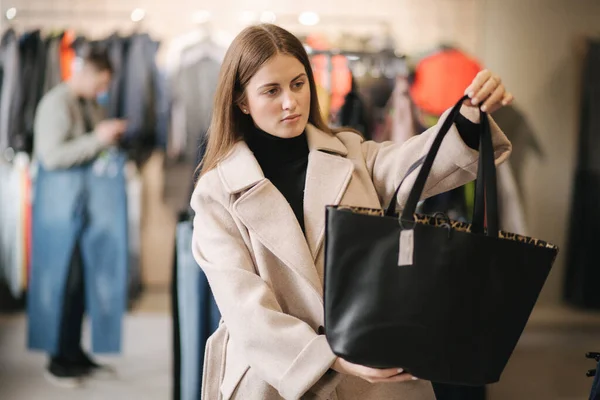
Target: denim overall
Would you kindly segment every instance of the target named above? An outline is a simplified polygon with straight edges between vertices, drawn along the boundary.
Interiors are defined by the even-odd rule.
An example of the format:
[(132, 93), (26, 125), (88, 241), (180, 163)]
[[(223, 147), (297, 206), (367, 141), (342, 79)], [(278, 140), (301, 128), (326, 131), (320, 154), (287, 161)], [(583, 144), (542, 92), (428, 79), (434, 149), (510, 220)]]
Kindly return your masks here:
[(86, 311), (91, 324), (92, 351), (96, 353), (117, 353), (121, 351), (122, 318), (126, 310), (128, 265), (128, 240), (126, 179), (124, 173), (125, 155), (114, 149), (104, 151), (94, 162), (62, 170), (47, 170), (39, 164), (34, 186), (31, 278), (28, 299), (28, 347), (33, 350), (42, 350), (54, 355), (57, 351), (65, 288), (70, 263), (76, 244), (80, 250), (83, 267)]

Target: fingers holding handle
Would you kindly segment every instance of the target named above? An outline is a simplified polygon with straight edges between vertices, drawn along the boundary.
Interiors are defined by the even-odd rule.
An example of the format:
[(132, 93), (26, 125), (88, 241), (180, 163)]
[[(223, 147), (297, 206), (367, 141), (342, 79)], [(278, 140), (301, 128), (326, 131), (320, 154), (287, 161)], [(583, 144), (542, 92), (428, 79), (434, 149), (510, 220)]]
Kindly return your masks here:
[(511, 104), (513, 100), (513, 95), (507, 91), (500, 77), (488, 70), (482, 70), (477, 75), (464, 93), (471, 98), (464, 103), (469, 106), (476, 106), (480, 107), (482, 111), (491, 113), (504, 106)]

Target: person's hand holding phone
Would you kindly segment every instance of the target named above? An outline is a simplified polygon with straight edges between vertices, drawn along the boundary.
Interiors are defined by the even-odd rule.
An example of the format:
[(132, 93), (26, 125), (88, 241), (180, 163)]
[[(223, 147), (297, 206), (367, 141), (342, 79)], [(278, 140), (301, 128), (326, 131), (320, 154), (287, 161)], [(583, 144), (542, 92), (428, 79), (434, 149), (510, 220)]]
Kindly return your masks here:
[(117, 143), (119, 139), (125, 131), (127, 127), (127, 124), (125, 120), (115, 119), (111, 119), (109, 120), (105, 120), (98, 123), (95, 129), (95, 133), (103, 144), (109, 145)]

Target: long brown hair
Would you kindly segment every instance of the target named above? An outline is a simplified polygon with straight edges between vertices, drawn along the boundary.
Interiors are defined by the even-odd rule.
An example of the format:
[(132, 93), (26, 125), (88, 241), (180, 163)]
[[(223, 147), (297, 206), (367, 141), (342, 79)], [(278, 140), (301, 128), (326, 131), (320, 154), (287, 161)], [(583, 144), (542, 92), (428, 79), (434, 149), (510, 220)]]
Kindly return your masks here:
[(219, 162), (225, 158), (236, 143), (243, 139), (243, 133), (252, 126), (251, 116), (242, 113), (238, 105), (245, 101), (245, 89), (250, 80), (265, 63), (277, 54), (293, 56), (301, 62), (305, 68), (309, 83), (311, 96), (310, 112), (308, 121), (320, 130), (331, 134), (333, 132), (323, 120), (320, 112), (315, 81), (309, 58), (300, 40), (290, 33), (282, 28), (272, 24), (263, 24), (245, 28), (233, 41), (226, 53), (220, 72), (219, 80), (214, 101), (213, 113), (208, 135), (208, 141), (204, 158), (198, 167), (201, 171), (201, 175), (215, 168)]

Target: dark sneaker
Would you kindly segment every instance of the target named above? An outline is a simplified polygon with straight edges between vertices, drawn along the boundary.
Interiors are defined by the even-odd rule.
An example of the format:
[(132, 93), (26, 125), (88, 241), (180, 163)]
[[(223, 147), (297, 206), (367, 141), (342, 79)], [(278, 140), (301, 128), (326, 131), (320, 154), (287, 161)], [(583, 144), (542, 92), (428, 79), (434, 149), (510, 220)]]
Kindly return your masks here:
[(89, 374), (96, 377), (100, 377), (111, 378), (116, 376), (116, 370), (110, 366), (99, 364), (92, 360), (84, 351), (80, 351), (78, 356), (74, 363), (75, 366), (84, 370)]
[(45, 371), (45, 376), (47, 380), (56, 386), (64, 388), (73, 389), (80, 387), (83, 383), (83, 379), (87, 373), (84, 369), (60, 362), (61, 361), (52, 360)]

